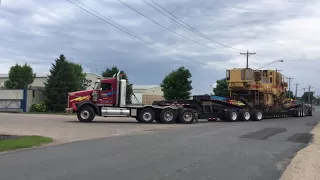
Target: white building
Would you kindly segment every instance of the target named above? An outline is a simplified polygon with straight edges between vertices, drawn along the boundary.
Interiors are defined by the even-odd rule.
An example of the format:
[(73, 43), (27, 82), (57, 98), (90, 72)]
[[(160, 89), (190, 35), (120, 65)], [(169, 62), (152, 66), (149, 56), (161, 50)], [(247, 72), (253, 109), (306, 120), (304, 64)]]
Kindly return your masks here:
[[(41, 88), (45, 87), (44, 83), (47, 81), (48, 75), (49, 74), (35, 74), (37, 75), (34, 81), (31, 85), (31, 87), (36, 88)], [(88, 81), (90, 86), (86, 88), (91, 90), (94, 85), (94, 83), (98, 77), (102, 77), (100, 75), (88, 72), (86, 78)], [(4, 86), (5, 81), (9, 80), (9, 78), (8, 74), (0, 74), (0, 88), (3, 88)]]
[[(163, 100), (163, 93), (160, 86), (158, 85), (133, 85), (133, 91), (134, 95), (132, 97), (132, 103), (135, 104), (141, 104), (139, 103), (146, 104), (151, 104), (153, 101), (158, 100)], [(44, 88), (44, 84), (47, 80), (47, 78), (48, 74), (40, 74), (39, 76), (38, 74), (34, 81), (31, 85), (31, 87), (36, 88)], [(89, 83), (89, 87), (86, 88), (88, 89), (92, 89), (97, 78), (101, 78), (101, 75), (100, 75), (93, 73), (88, 72), (86, 78), (87, 79)], [(4, 83), (9, 79), (7, 74), (0, 74), (0, 89), (4, 87)]]
[(159, 100), (163, 100), (163, 93), (160, 86), (158, 85), (133, 85), (132, 90), (133, 88), (133, 92), (132, 103), (135, 104), (141, 104), (139, 103), (146, 104), (152, 104), (153, 101)]

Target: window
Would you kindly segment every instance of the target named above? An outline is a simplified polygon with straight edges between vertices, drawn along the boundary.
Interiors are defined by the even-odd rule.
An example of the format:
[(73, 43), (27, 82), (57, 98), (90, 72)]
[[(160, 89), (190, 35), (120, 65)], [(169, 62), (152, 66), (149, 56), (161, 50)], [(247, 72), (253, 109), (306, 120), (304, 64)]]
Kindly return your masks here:
[(226, 79), (229, 80), (230, 80), (230, 71), (228, 69), (226, 72)]
[(246, 71), (244, 70), (245, 69), (241, 70), (241, 80), (245, 80), (245, 75)]
[(102, 91), (111, 90), (111, 83), (102, 83), (101, 85)]
[(270, 77), (270, 83), (272, 83), (272, 77)]

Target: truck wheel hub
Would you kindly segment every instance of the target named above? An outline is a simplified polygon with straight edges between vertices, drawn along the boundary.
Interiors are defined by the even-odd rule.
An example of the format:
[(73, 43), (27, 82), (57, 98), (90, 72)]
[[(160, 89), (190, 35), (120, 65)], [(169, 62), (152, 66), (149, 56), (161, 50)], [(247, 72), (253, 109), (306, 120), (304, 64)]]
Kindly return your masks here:
[(257, 114), (257, 119), (262, 119), (262, 114), (263, 113), (259, 112)]
[(245, 120), (249, 120), (250, 118), (250, 113), (249, 112), (245, 112), (244, 115)]
[(80, 115), (82, 119), (88, 119), (89, 118), (89, 114), (90, 114), (87, 110), (83, 110), (85, 111), (82, 111)]
[(232, 120), (235, 121), (237, 117), (237, 116), (236, 112), (232, 112), (231, 117)]
[(151, 120), (152, 116), (150, 112), (147, 112), (143, 114), (143, 119), (149, 121), (147, 120)]
[(184, 113), (183, 117), (185, 121), (191, 121), (192, 119), (192, 113), (191, 112), (188, 112)]
[(164, 117), (165, 121), (171, 121), (173, 119), (173, 115), (172, 112), (167, 111), (167, 112), (164, 113)]

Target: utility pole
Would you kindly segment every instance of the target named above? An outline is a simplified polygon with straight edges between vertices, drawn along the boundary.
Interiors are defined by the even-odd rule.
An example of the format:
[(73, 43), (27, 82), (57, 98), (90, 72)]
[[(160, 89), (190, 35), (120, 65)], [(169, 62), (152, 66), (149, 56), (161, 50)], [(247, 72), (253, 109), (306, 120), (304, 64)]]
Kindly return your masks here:
[(294, 85), (296, 86), (295, 93), (295, 97), (297, 98), (298, 85), (301, 85), (297, 83)]
[(312, 89), (311, 85), (309, 85), (308, 90), (308, 104), (311, 104), (310, 99), (311, 101), (311, 96), (310, 98), (311, 92), (311, 87)]
[(289, 83), (289, 98), (291, 98), (291, 92), (290, 94), (291, 90), (291, 80), (295, 78), (288, 77)]
[(240, 53), (240, 55), (246, 55), (246, 68), (249, 68), (249, 64), (248, 66), (249, 60), (249, 56), (252, 55), (257, 54), (255, 53), (249, 53), (248, 49), (246, 53)]

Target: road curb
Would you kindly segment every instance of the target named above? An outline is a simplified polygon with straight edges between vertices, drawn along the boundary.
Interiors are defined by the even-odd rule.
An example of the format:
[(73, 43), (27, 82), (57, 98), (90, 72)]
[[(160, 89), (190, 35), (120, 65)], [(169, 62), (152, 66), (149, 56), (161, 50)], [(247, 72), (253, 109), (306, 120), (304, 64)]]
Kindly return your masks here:
[(313, 134), (313, 138), (312, 140), (308, 145), (308, 146), (301, 150), (297, 152), (295, 156), (291, 161), (284, 172), (283, 173), (280, 179), (281, 180), (303, 180), (320, 179), (320, 171), (319, 173), (320, 165), (320, 123), (318, 123), (309, 134)]

